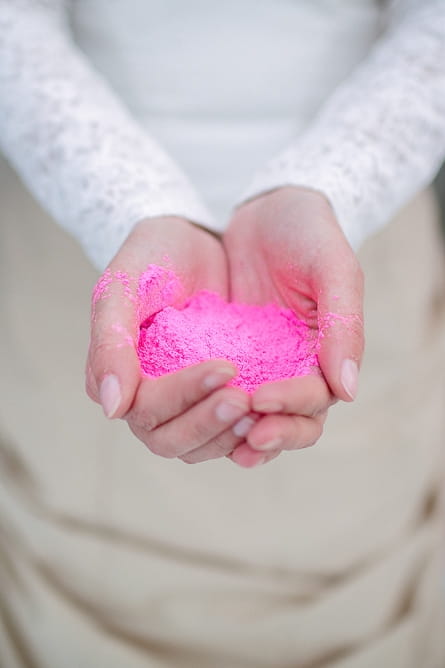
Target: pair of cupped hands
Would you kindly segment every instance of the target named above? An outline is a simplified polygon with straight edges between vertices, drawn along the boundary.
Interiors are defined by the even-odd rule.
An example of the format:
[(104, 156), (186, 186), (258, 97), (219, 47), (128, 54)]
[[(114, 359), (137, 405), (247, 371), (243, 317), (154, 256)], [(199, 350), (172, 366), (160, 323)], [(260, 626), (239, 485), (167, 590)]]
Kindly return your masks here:
[[(357, 394), (358, 373), (363, 351), (363, 275), (356, 257), (346, 239), (326, 198), (319, 192), (287, 185), (251, 200), (235, 210), (227, 230), (221, 239), (184, 219), (168, 216), (144, 220), (137, 224), (109, 266), (108, 277), (125, 276), (125, 281), (112, 278), (104, 296), (93, 305), (91, 339), (87, 363), (87, 392), (92, 399), (101, 404), (107, 417), (125, 419), (133, 433), (155, 454), (192, 464), (225, 456), (243, 467), (252, 467), (274, 459), (284, 450), (295, 450), (315, 444), (321, 435), (329, 407), (338, 400), (352, 401)], [(227, 385), (238, 371), (228, 360), (210, 360), (158, 378), (142, 375), (137, 352), (140, 321), (166, 306), (159, 291), (141, 307), (137, 302), (137, 280), (150, 264), (166, 266), (181, 278), (183, 294), (171, 296), (171, 306), (203, 289), (217, 292), (228, 300), (256, 304), (276, 303), (292, 310), (318, 332), (318, 355), (321, 374), (298, 377), (262, 384), (252, 395)]]

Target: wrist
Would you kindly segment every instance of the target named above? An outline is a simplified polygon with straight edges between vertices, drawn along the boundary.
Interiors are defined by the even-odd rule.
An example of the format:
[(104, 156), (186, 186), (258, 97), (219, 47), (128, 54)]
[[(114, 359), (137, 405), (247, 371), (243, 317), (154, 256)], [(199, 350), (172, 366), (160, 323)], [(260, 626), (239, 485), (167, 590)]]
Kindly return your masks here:
[(196, 230), (203, 233), (207, 233), (208, 235), (217, 239), (221, 239), (221, 234), (213, 230), (208, 228), (201, 224), (183, 217), (172, 215), (166, 215), (164, 216), (158, 216), (150, 218), (146, 218), (139, 221), (134, 225), (132, 232), (148, 232), (159, 231), (163, 233), (167, 230), (171, 231), (179, 229), (188, 229), (192, 232)]
[(291, 185), (282, 185), (260, 193), (240, 203), (236, 208), (238, 210), (247, 207), (280, 202), (294, 202), (299, 201), (319, 207), (329, 209), (331, 215), (335, 215), (331, 204), (328, 198), (322, 191), (305, 186)]

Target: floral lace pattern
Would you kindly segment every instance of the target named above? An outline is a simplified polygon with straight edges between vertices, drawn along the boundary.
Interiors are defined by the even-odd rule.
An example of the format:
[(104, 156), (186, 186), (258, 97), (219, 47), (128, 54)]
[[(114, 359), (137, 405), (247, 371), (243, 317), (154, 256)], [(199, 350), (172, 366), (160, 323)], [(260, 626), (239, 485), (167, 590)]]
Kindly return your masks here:
[(72, 42), (67, 24), (66, 3), (59, 0), (0, 0), (0, 142), (4, 151), (35, 195), (54, 217), (78, 239), (95, 265), (102, 270), (121, 245), (136, 222), (147, 217), (163, 215), (179, 215), (213, 229), (214, 224), (211, 216), (180, 169), (163, 150), (129, 114), (102, 78), (92, 70), (85, 58)]

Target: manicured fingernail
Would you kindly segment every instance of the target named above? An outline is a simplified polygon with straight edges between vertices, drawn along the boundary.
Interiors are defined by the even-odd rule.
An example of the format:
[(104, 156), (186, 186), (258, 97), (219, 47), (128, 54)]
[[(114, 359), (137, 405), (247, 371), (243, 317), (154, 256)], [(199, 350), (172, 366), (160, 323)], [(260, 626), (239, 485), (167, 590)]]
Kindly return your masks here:
[(118, 409), (122, 399), (121, 394), (120, 385), (118, 379), (115, 375), (107, 375), (103, 380), (100, 387), (99, 396), (106, 417), (112, 418)]
[(242, 468), (247, 469), (251, 469), (261, 465), (265, 463), (267, 459), (267, 455), (263, 455), (265, 456), (260, 457), (257, 461), (253, 462), (249, 459), (247, 462), (243, 457), (240, 461), (237, 461), (237, 459), (233, 459), (234, 463), (241, 467)]
[(281, 438), (277, 438), (261, 444), (251, 445), (252, 448), (256, 450), (264, 451), (268, 451), (273, 450), (278, 448), (282, 445), (283, 441), (283, 439)]
[(355, 361), (347, 359), (343, 361), (341, 368), (341, 382), (344, 389), (350, 397), (351, 399), (355, 399), (358, 389), (358, 367)]
[(222, 367), (217, 369), (213, 372), (206, 376), (203, 382), (204, 388), (211, 390), (226, 384), (226, 383), (236, 375), (236, 371), (229, 367)]
[(216, 414), (219, 420), (227, 423), (232, 422), (243, 415), (246, 411), (246, 407), (238, 404), (234, 404), (226, 402), (221, 402), (216, 408)]
[(235, 436), (239, 437), (243, 437), (247, 435), (254, 424), (255, 424), (255, 420), (254, 420), (248, 416), (244, 417), (238, 422), (233, 426), (232, 430)]
[(254, 465), (254, 467), (262, 465), (266, 462), (267, 458), (268, 457), (264, 456), (257, 460), (257, 461)]
[(278, 413), (283, 412), (284, 406), (279, 402), (271, 400), (272, 401), (265, 401), (255, 402), (255, 398), (253, 401), (254, 411), (261, 413)]

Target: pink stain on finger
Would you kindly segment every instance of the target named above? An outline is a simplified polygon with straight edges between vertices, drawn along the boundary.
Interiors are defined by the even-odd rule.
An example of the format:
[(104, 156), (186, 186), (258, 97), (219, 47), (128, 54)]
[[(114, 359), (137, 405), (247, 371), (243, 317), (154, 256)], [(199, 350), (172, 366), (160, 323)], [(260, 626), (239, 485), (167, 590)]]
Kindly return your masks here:
[(133, 338), (127, 328), (118, 323), (112, 324), (112, 331), (120, 335), (121, 341), (115, 345), (117, 348), (121, 348), (127, 346), (135, 347), (135, 342)]
[(317, 350), (319, 350), (320, 344), (320, 340), (325, 337), (330, 329), (337, 325), (342, 325), (342, 328), (350, 332), (356, 331), (358, 326), (363, 328), (363, 318), (358, 314), (341, 314), (333, 312), (328, 312), (318, 319), (318, 335)]
[(151, 263), (139, 278), (137, 290), (138, 310), (138, 321), (142, 323), (153, 314), (160, 310), (166, 305), (174, 302), (177, 296), (182, 293), (182, 286), (177, 276), (172, 270), (152, 264)]
[(109, 294), (109, 288), (113, 280), (113, 276), (110, 269), (106, 269), (96, 283), (93, 290), (92, 297), (92, 301), (93, 307), (101, 299), (107, 297)]
[(101, 276), (94, 287), (92, 295), (92, 316), (93, 322), (96, 318), (96, 309), (97, 303), (101, 300), (111, 298), (111, 290), (112, 286), (118, 285), (122, 287), (124, 297), (135, 304), (136, 300), (135, 291), (131, 286), (136, 282), (126, 272), (120, 271), (112, 272), (110, 268), (107, 268)]
[(131, 301), (136, 303), (136, 299), (132, 285), (134, 282), (126, 272), (120, 271), (114, 272), (114, 280), (120, 283), (123, 288), (123, 292), (125, 297)]
[[(116, 285), (121, 288), (124, 298), (138, 306), (139, 323), (171, 301), (179, 293), (180, 283), (177, 277), (171, 270), (155, 265), (149, 265), (137, 280), (126, 272), (121, 270), (113, 272), (108, 267), (95, 284), (92, 294), (92, 305), (93, 321), (96, 316), (96, 305), (101, 300), (110, 298), (112, 294), (111, 288)], [(164, 260), (169, 261), (166, 255)]]

